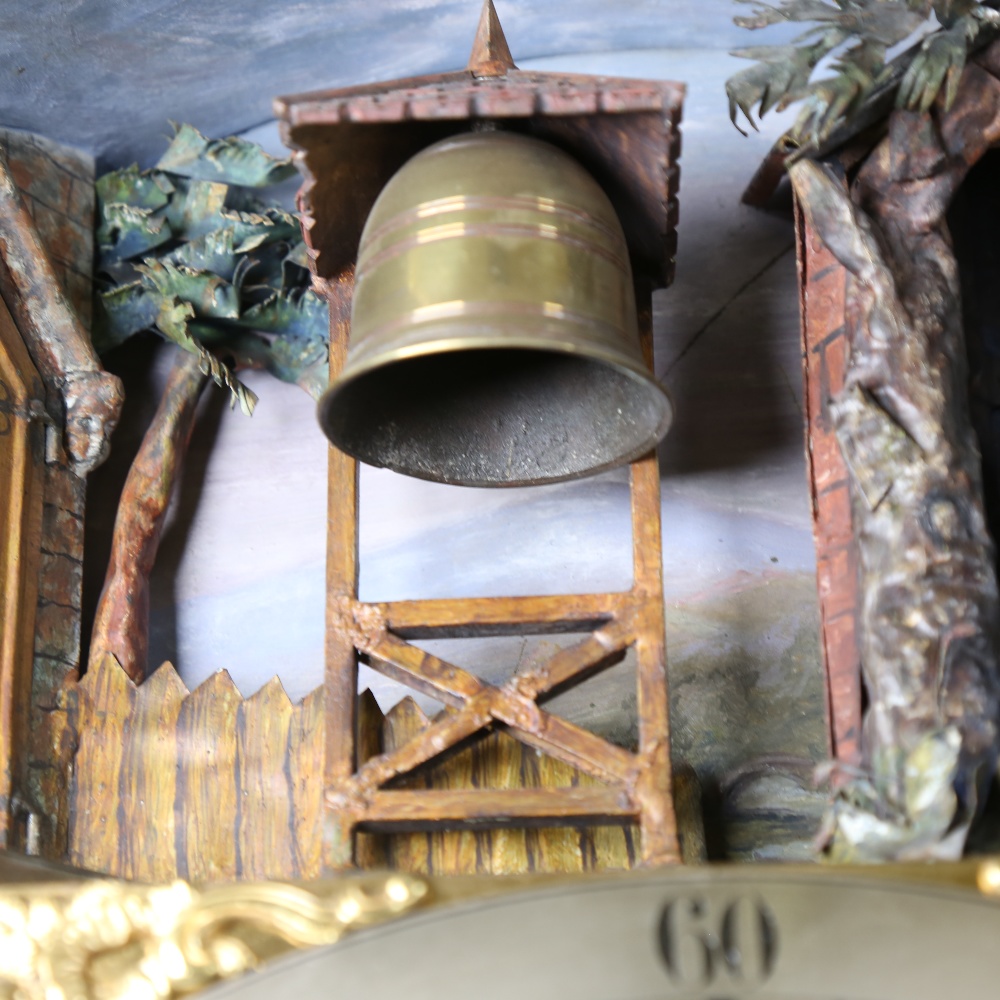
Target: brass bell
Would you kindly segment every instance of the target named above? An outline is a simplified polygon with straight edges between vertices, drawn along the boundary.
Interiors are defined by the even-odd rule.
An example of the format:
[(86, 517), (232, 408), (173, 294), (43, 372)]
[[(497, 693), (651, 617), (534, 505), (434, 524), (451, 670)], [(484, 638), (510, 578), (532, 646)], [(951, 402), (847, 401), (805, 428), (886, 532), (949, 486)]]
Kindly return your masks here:
[(669, 427), (672, 406), (644, 363), (639, 343), (633, 283), (625, 237), (611, 203), (593, 178), (574, 159), (547, 143), (509, 132), (484, 131), (448, 138), (418, 153), (395, 174), (378, 197), (363, 231), (358, 256), (349, 348), (343, 372), (319, 402), (320, 423), (333, 444), (362, 461), (424, 479), (469, 486), (518, 486), (577, 478), (631, 461), (653, 448)]

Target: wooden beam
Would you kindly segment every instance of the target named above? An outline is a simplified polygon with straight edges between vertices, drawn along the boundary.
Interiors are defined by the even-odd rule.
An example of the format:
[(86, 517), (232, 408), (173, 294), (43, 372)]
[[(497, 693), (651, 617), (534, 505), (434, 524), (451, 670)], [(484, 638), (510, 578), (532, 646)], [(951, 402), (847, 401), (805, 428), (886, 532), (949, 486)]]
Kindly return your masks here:
[(628, 647), (635, 639), (632, 628), (616, 623), (596, 632), (578, 644), (559, 651), (534, 670), (512, 679), (512, 684), (521, 693), (534, 699), (550, 694), (565, 686), (569, 687), (618, 662), (623, 658)]
[(459, 711), (446, 714), (396, 750), (376, 756), (365, 763), (347, 786), (350, 793), (357, 791), (366, 794), (377, 789), (399, 775), (407, 773), (441, 754), (443, 749), (454, 746), (490, 724), (492, 720), (488, 705), (488, 699), (474, 699)]
[(499, 790), (411, 790), (384, 791), (374, 794), (361, 814), (360, 825), (373, 832), (448, 828), (477, 827), (570, 825), (577, 826), (606, 823), (629, 823), (637, 817), (637, 809), (625, 787), (594, 787)]
[(591, 631), (613, 620), (630, 606), (630, 593), (606, 593), (577, 595), (402, 601), (377, 605), (391, 631), (405, 638), (444, 638), (561, 633)]
[[(355, 460), (331, 446), (328, 451), (327, 599), (325, 656), (325, 748), (324, 789), (328, 790), (354, 772), (356, 764), (357, 655), (352, 639), (340, 626), (343, 602), (356, 600), (358, 583), (358, 472)], [(329, 283), (327, 293), (330, 310), (330, 380), (338, 375), (345, 362), (349, 334), (353, 276), (352, 271)], [(351, 865), (353, 858), (352, 829), (334, 816), (324, 828), (326, 862), (332, 870), (342, 870)]]
[(359, 648), (377, 661), (371, 665), (380, 672), (419, 692), (436, 699), (452, 707), (459, 708), (482, 691), (484, 687), (482, 682), (469, 673), (390, 634), (383, 633), (359, 644)]

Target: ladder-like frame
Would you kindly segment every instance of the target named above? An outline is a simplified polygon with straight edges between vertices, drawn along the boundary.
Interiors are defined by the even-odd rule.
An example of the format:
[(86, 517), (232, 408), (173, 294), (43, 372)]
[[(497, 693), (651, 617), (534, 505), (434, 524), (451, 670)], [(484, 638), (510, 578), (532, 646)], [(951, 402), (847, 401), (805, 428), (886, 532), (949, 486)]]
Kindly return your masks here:
[[(498, 825), (575, 825), (637, 823), (641, 834), (641, 864), (651, 867), (680, 861), (672, 788), (662, 569), (659, 473), (655, 452), (630, 464), (633, 584), (627, 592), (536, 597), (444, 599), (366, 603), (358, 600), (358, 468), (355, 460), (331, 446), (329, 462), (325, 732), (326, 863), (334, 871), (353, 866), (355, 833), (360, 829), (379, 832)], [(432, 761), (493, 725), (501, 726), (510, 736), (603, 782), (599, 786), (491, 790), (385, 789), (392, 780)], [(545, 711), (539, 704), (550, 691), (574, 686), (604, 668), (622, 660), (630, 646), (635, 648), (639, 747), (634, 754)], [(447, 709), (427, 728), (403, 746), (358, 765), (357, 684), (359, 657), (379, 672), (443, 703)], [(411, 644), (406, 640), (589, 631), (590, 637), (553, 655), (539, 667), (496, 686)], [(348, 340), (353, 276), (327, 284), (331, 310), (331, 381), (343, 367)], [(640, 334), (648, 363), (652, 364), (651, 288), (637, 288)]]

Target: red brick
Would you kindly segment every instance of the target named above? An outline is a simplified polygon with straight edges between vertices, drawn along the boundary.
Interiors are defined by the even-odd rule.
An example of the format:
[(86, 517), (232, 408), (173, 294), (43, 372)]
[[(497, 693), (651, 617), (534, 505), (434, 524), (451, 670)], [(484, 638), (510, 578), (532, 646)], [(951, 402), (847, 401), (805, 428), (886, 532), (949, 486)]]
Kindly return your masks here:
[(819, 494), (837, 482), (846, 478), (847, 472), (837, 439), (832, 430), (825, 432), (813, 425), (810, 429), (809, 443), (814, 473), (814, 491)]
[(82, 515), (85, 502), (86, 485), (84, 480), (64, 467), (50, 464), (47, 468), (44, 501), (49, 504)]
[(848, 543), (853, 540), (853, 527), (849, 483), (844, 479), (839, 485), (826, 489), (816, 496), (815, 504), (816, 518), (815, 532), (818, 547), (823, 550)]
[(59, 694), (65, 683), (76, 676), (75, 668), (61, 661), (42, 656), (36, 656), (34, 660), (32, 680), (32, 707), (38, 709), (52, 710), (58, 708), (60, 701)]
[(824, 404), (823, 380), (822, 376), (824, 347), (810, 348), (806, 354), (806, 403), (810, 426), (816, 430), (826, 432), (832, 429), (828, 421), (827, 409)]
[(79, 609), (81, 605), (82, 575), (82, 562), (65, 555), (42, 553), (40, 565), (39, 588), (39, 596), (40, 600), (67, 607)]
[(11, 175), (17, 187), (41, 204), (63, 212), (69, 208), (72, 183), (72, 177), (58, 166), (35, 145), (23, 144), (11, 151), (8, 158)]
[(806, 288), (806, 309), (814, 316), (822, 317), (822, 323), (813, 323), (814, 335), (813, 343), (824, 338), (841, 325), (845, 307), (845, 273), (842, 267), (836, 266), (830, 269), (824, 269), (818, 277), (811, 278)]
[[(28, 788), (32, 803), (38, 806), (43, 816), (43, 832), (51, 823), (51, 818), (55, 816), (66, 793), (65, 780), (60, 770), (50, 763), (55, 757), (54, 752), (49, 750), (47, 759), (43, 760), (32, 757), (27, 776)], [(32, 753), (36, 749), (45, 750), (41, 740), (32, 739)], [(42, 855), (51, 857), (43, 848)], [(57, 855), (58, 861), (63, 859)]]
[(92, 231), (72, 221), (69, 217), (42, 204), (37, 204), (34, 219), (40, 239), (51, 256), (84, 273), (89, 273), (92, 261)]
[(94, 226), (95, 210), (95, 196), (93, 183), (79, 179), (73, 179), (70, 197), (66, 212), (72, 220), (87, 229), (92, 230)]
[(93, 287), (92, 281), (84, 275), (67, 268), (63, 274), (63, 287), (70, 302), (84, 327), (89, 330), (91, 326)]
[(53, 604), (40, 604), (36, 613), (35, 654), (64, 661), (74, 666), (78, 663), (80, 651), (80, 612), (70, 608), (66, 608)]
[(415, 119), (464, 119), (470, 116), (471, 112), (469, 95), (464, 91), (454, 91), (442, 90), (438, 92), (419, 92), (420, 96), (413, 96), (408, 103), (409, 116)]
[(83, 543), (83, 519), (64, 509), (51, 504), (46, 504), (43, 509), (42, 548), (53, 553), (67, 555), (82, 561)]
[(835, 549), (824, 550), (820, 549), (817, 560), (817, 580), (822, 612), (825, 618), (832, 618), (842, 614), (855, 611), (857, 604), (857, 571), (852, 543)]
[(824, 638), (831, 708), (831, 724), (835, 756), (841, 760), (857, 764), (860, 758), (861, 712), (862, 692), (856, 621), (854, 614), (847, 614), (824, 621)]
[(831, 340), (826, 346), (824, 357), (826, 368), (826, 398), (824, 402), (824, 410), (828, 409), (831, 398), (839, 394), (843, 388), (846, 364), (848, 353), (848, 345), (846, 336), (843, 334)]

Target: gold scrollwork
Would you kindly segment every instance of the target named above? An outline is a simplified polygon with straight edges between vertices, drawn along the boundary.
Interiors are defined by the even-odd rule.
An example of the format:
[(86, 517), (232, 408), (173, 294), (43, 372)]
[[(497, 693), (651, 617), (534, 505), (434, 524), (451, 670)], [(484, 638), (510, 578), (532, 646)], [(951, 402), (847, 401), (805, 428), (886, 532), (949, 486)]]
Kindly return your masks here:
[(388, 920), (409, 910), (429, 895), (428, 883), (412, 876), (393, 875), (329, 882), (320, 894), (282, 883), (242, 883), (197, 890), (182, 881), (163, 886), (147, 886), (107, 880), (88, 882), (10, 886), (0, 893), (0, 997), (12, 1000), (164, 1000), (189, 994), (216, 981), (243, 973), (288, 950), (334, 943), (348, 930)]

